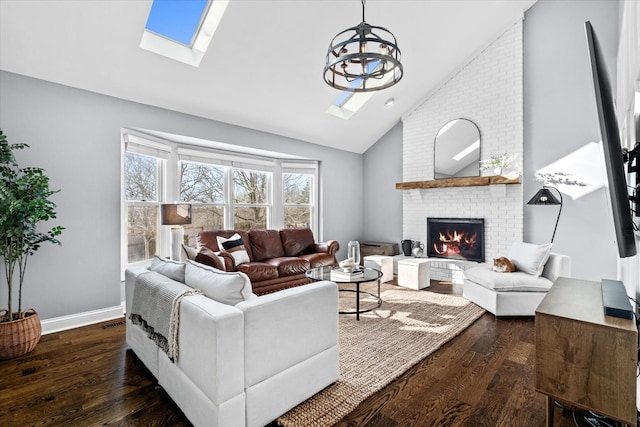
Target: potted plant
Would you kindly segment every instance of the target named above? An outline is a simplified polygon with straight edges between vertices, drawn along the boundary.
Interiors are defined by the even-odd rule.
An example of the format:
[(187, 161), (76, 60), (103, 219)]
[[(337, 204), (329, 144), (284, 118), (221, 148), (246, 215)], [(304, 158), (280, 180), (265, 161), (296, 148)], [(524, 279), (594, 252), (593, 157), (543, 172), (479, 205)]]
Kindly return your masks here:
[[(7, 308), (0, 310), (0, 360), (16, 357), (29, 352), (34, 349), (41, 336), (41, 327), (39, 318), (34, 309), (22, 310), (22, 291), (28, 259), (46, 242), (61, 244), (57, 238), (64, 228), (56, 226), (45, 232), (39, 230), (39, 224), (56, 217), (55, 204), (48, 198), (60, 190), (53, 191), (49, 189), (49, 179), (44, 170), (40, 168), (28, 167), (20, 168), (13, 151), (27, 148), (28, 144), (10, 144), (0, 128), (0, 255), (3, 261), (8, 293)], [(17, 283), (18, 302), (17, 311), (13, 310), (14, 287)]]
[(493, 173), (496, 175), (500, 175), (505, 172), (505, 168), (507, 171), (517, 157), (517, 154), (508, 155), (507, 153), (503, 153), (498, 156), (494, 155), (489, 158), (489, 159), (481, 161), (481, 169), (493, 169)]

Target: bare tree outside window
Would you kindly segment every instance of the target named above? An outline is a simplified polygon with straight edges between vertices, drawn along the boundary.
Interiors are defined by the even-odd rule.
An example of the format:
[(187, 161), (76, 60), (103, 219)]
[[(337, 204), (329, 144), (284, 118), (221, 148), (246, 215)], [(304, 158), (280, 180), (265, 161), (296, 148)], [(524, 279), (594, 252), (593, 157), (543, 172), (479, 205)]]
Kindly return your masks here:
[(311, 188), (313, 181), (313, 176), (309, 174), (295, 173), (283, 173), (284, 200), (285, 227), (289, 228), (302, 227), (311, 227)]
[[(271, 174), (264, 172), (240, 169), (234, 169), (232, 174), (233, 178), (234, 228), (242, 230), (259, 229), (266, 229), (268, 224), (269, 184)], [(250, 206), (252, 205), (261, 205), (259, 206)]]
[(158, 194), (158, 158), (126, 152), (124, 160), (124, 173), (125, 197), (127, 202), (128, 236), (128, 263), (149, 259), (157, 252), (158, 230), (158, 215), (159, 211)]
[(216, 229), (224, 229), (224, 207), (225, 197), (224, 193), (225, 169), (220, 166), (182, 161), (180, 165), (180, 184), (181, 201), (192, 204), (192, 224), (184, 226), (185, 234), (185, 245), (196, 246), (196, 236), (199, 232)]

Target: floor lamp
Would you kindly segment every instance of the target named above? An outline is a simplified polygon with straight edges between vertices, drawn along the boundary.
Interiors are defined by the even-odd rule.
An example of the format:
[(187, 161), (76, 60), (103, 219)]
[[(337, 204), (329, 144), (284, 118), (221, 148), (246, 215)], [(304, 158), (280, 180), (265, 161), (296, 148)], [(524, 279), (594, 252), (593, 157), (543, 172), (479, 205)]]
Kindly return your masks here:
[[(553, 243), (563, 204), (561, 191), (554, 187), (544, 186), (526, 203), (529, 205), (559, 205), (560, 207), (558, 214), (551, 241)], [(550, 189), (555, 189), (560, 197), (560, 201), (551, 193)]]
[(171, 228), (171, 260), (181, 261), (181, 246), (184, 236), (184, 230), (182, 225), (191, 224), (192, 220), (191, 209), (191, 204), (161, 204), (161, 224), (175, 226)]

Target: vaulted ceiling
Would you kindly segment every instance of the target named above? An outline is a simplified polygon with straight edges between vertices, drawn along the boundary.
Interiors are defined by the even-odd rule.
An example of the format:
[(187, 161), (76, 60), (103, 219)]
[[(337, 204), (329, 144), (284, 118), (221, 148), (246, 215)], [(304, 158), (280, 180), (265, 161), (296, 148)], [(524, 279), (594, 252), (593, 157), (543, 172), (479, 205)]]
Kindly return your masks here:
[[(536, 0), (369, 0), (366, 4), (366, 22), (385, 27), (394, 33), (401, 49), (405, 75), (397, 85), (375, 94), (349, 121), (331, 115), (325, 112), (340, 93), (323, 82), (322, 71), (329, 42), (339, 32), (361, 22), (361, 2), (356, 0), (231, 0), (200, 66), (196, 68), (141, 49), (139, 45), (151, 5), (151, 0), (92, 0), (88, 1), (56, 0), (0, 0), (0, 69), (120, 98), (358, 153), (364, 152), (465, 64), (520, 18)], [(392, 108), (383, 105), (388, 98), (396, 98)]]

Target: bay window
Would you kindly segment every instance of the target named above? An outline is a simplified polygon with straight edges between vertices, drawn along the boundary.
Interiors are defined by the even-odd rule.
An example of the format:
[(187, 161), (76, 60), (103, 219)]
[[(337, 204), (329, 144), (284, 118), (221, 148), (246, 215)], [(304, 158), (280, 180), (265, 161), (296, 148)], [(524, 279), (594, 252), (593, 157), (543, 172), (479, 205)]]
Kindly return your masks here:
[(149, 136), (136, 131), (123, 131), (123, 198), (126, 212), (123, 212), (123, 266), (145, 261), (168, 250), (169, 229), (160, 225), (160, 204), (178, 202), (192, 204), (192, 223), (184, 226), (185, 244), (196, 246), (195, 236), (200, 232), (215, 229), (277, 229), (287, 227), (309, 227), (317, 234), (318, 220), (317, 202), (318, 166), (316, 161), (293, 161), (176, 143)]

